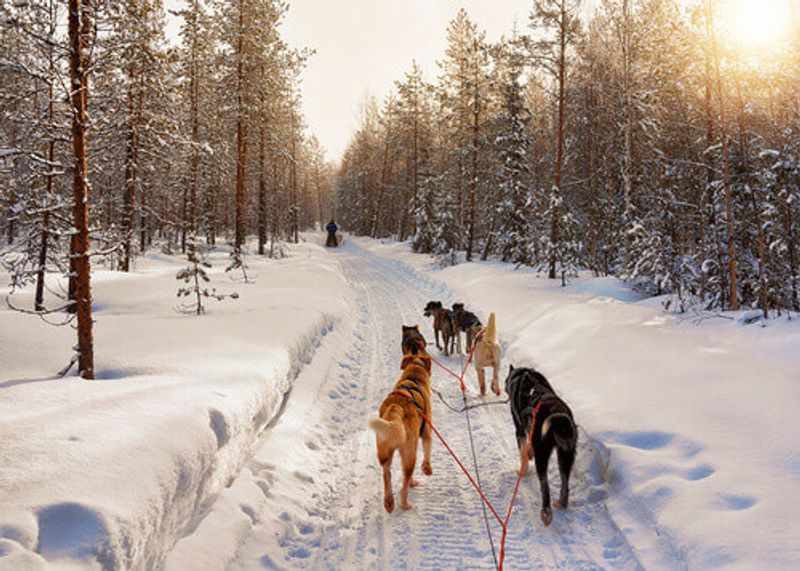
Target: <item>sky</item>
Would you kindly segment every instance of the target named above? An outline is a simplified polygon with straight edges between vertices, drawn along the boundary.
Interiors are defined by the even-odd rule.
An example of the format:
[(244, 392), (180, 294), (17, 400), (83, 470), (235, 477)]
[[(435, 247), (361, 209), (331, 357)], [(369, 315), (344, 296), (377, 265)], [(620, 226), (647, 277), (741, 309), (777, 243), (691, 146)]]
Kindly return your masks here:
[[(309, 134), (315, 134), (326, 149), (328, 159), (336, 161), (340, 158), (357, 123), (359, 105), (368, 93), (382, 100), (410, 67), (415, 58), (430, 81), (438, 75), (436, 63), (444, 54), (447, 25), (461, 7), (466, 8), (471, 17), (486, 31), (489, 40), (495, 40), (511, 31), (516, 20), (520, 28), (525, 27), (532, 0), (292, 0), (283, 26), (282, 35), (292, 47), (307, 47), (316, 50), (303, 75), (303, 104)], [(182, 4), (182, 0), (166, 0), (167, 8), (174, 8)]]

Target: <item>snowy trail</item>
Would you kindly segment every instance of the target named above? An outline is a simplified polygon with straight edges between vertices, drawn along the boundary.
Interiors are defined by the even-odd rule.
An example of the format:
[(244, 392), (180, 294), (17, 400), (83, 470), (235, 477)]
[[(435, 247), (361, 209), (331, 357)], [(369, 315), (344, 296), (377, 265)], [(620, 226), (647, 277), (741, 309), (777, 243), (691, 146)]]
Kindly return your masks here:
[[(372, 433), (365, 427), (399, 374), (401, 324), (419, 323), (433, 346), (431, 325), (423, 320), (422, 309), (429, 298), (455, 302), (446, 287), (431, 280), (401, 262), (379, 256), (350, 241), (337, 254), (356, 294), (355, 320), (325, 343), (297, 380), (283, 416), (263, 438), (263, 444), (240, 478), (258, 486), (265, 498), (256, 511), (241, 506), (252, 522), (252, 529), (231, 548), (228, 569), (492, 569), (493, 561), (478, 496), (438, 441), (434, 441), (432, 478), (416, 472), (421, 485), (410, 494), (413, 511), (388, 514), (382, 508), (382, 489)], [(533, 469), (523, 482), (509, 529), (505, 569), (641, 569), (634, 550), (612, 520), (605, 504), (609, 486), (604, 477), (607, 454), (582, 431), (579, 455), (573, 475), (570, 510), (556, 512), (553, 525), (545, 530), (539, 520), (540, 495)], [(507, 404), (474, 409), (472, 419), (484, 489), (498, 511), (504, 514), (515, 482), (518, 457)], [(434, 397), (433, 421), (460, 457), (471, 467), (464, 415), (450, 412)], [(461, 404), (457, 381), (435, 368), (432, 382), (453, 405)], [(222, 519), (215, 523), (213, 512), (203, 524), (209, 528), (227, 525)], [(560, 484), (553, 460), (551, 467), (551, 485), (556, 491)], [(474, 399), (475, 375), (471, 368), (466, 378)], [(500, 526), (490, 519), (499, 553)], [(394, 485), (399, 486), (399, 466), (394, 462)], [(181, 559), (167, 560), (167, 567), (179, 568)], [(459, 358), (445, 361), (458, 368)], [(476, 308), (484, 315), (492, 308)]]

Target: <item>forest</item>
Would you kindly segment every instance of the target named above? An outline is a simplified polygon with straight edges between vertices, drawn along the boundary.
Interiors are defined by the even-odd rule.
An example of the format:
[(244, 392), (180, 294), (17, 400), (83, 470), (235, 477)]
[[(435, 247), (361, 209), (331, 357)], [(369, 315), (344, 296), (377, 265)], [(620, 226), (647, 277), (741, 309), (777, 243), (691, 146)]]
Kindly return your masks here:
[(447, 28), (447, 46), (434, 81), (424, 77), (416, 63), (396, 81), (395, 91), (381, 103), (369, 97), (362, 106), (360, 126), (344, 154), (337, 179), (338, 213), (348, 228), (362, 235), (412, 240), (415, 251), (435, 254), (443, 265), (460, 261), (493, 257), (538, 269), (565, 282), (580, 270), (621, 277), (649, 295), (670, 294), (666, 308), (682, 312), (758, 308), (765, 316), (800, 310), (797, 245), (800, 215), (800, 40), (796, 3), (762, 5), (757, 12), (736, 11), (736, 2), (713, 0), (686, 3), (667, 0), (601, 0), (592, 11), (576, 0), (536, 0), (528, 18), (496, 43), (488, 41), (479, 24), (462, 9)]
[[(21, 309), (60, 323), (78, 322), (80, 371), (91, 377), (91, 324), (90, 265), (131, 272), (136, 258), (151, 250), (177, 254), (230, 242), (238, 261), (247, 250), (246, 236), (257, 236), (254, 253), (280, 257), (289, 242), (298, 242), (300, 229), (308, 229), (330, 209), (331, 168), (317, 139), (307, 136), (301, 108), (300, 76), (311, 51), (289, 47), (281, 38), (280, 27), (288, 6), (279, 0), (191, 1), (172, 15), (181, 21), (179, 38), (169, 39), (166, 32), (167, 13), (162, 0), (103, 1), (99, 0), (31, 0), (0, 3), (0, 184), (3, 238), (2, 263), (12, 279), (12, 291), (33, 285), (36, 291), (34, 306)], [(68, 276), (68, 287), (47, 287), (47, 274)]]

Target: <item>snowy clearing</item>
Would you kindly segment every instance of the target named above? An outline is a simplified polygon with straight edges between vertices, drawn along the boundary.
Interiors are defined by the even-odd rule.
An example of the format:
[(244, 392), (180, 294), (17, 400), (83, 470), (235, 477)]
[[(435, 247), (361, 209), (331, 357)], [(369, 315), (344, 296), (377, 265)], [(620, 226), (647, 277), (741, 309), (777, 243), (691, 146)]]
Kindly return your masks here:
[[(428, 300), (463, 301), (482, 318), (495, 310), (504, 352), (503, 377), (508, 365), (534, 365), (547, 375), (572, 408), (580, 427), (578, 458), (573, 474), (570, 510), (557, 510), (551, 528), (541, 526), (539, 485), (532, 471), (524, 480), (509, 529), (505, 569), (754, 569), (792, 569), (799, 555), (795, 491), (800, 475), (796, 442), (800, 327), (786, 320), (745, 327), (724, 319), (693, 325), (664, 313), (614, 279), (583, 279), (563, 289), (529, 271), (491, 262), (438, 269), (428, 257), (411, 254), (407, 245), (348, 238), (340, 249), (326, 252), (311, 243), (294, 248), (293, 257), (279, 262), (249, 259), (258, 279), (255, 285), (230, 284), (243, 298), (209, 306), (209, 315), (199, 319), (170, 312), (177, 261), (151, 256), (133, 276), (114, 280), (98, 271), (98, 354), (116, 358), (100, 362), (101, 382), (37, 380), (58, 367), (68, 354), (67, 334), (3, 310), (0, 346), (5, 350), (0, 388), (2, 455), (0, 569), (47, 568), (46, 560), (72, 559), (80, 567), (194, 569), (491, 569), (493, 561), (478, 497), (438, 441), (433, 442), (433, 475), (411, 492), (412, 512), (385, 513), (373, 434), (366, 426), (399, 374), (401, 324), (419, 323), (430, 341), (433, 333), (421, 310)], [(518, 457), (508, 405), (475, 408), (472, 417), (483, 486), (494, 505), (504, 512), (516, 478)], [(471, 468), (464, 416), (449, 411), (434, 397), (433, 422)], [(434, 369), (433, 384), (456, 407), (461, 405), (457, 381)], [(467, 376), (471, 402), (478, 400), (474, 369)], [(551, 462), (551, 485), (556, 491), (561, 483)], [(462, 362), (458, 356), (441, 360), (453, 368)], [(53, 346), (64, 347), (64, 356), (46, 353)], [(280, 397), (292, 384), (283, 408)], [(495, 546), (501, 530), (493, 523)]]

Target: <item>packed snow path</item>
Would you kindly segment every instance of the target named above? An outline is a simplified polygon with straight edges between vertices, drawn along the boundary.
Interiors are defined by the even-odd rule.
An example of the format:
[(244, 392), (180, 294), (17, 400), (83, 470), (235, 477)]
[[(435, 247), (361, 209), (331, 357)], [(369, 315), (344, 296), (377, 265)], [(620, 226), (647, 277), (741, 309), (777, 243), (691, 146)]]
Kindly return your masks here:
[[(327, 338), (296, 382), (283, 414), (264, 436), (262, 446), (238, 479), (257, 485), (265, 497), (259, 511), (241, 506), (252, 523), (251, 532), (235, 539), (228, 569), (490, 569), (494, 566), (478, 496), (439, 442), (434, 440), (432, 478), (416, 473), (420, 486), (410, 493), (413, 511), (388, 514), (383, 510), (381, 477), (375, 451), (375, 439), (367, 424), (399, 375), (401, 324), (420, 324), (434, 350), (431, 326), (421, 314), (427, 300), (455, 301), (448, 290), (401, 263), (369, 252), (351, 240), (331, 254), (338, 256), (357, 296), (353, 322)], [(609, 486), (604, 480), (606, 456), (583, 430), (572, 481), (570, 510), (556, 510), (553, 526), (545, 530), (539, 519), (540, 489), (532, 468), (523, 483), (509, 528), (505, 569), (640, 569), (635, 552), (610, 517), (605, 504)], [(513, 428), (507, 404), (474, 409), (472, 418), (481, 474), (486, 493), (498, 511), (505, 513), (515, 480), (518, 459)], [(433, 421), (468, 467), (469, 447), (464, 416), (449, 411), (434, 397)], [(433, 383), (454, 405), (461, 405), (457, 381), (434, 368)], [(179, 567), (189, 556), (200, 569), (205, 558), (190, 555), (191, 536), (182, 550), (180, 541), (166, 567)], [(208, 531), (227, 526), (226, 518), (210, 512), (203, 524)], [(472, 367), (466, 376), (472, 399), (477, 399), (475, 374)], [(560, 483), (554, 458), (551, 464), (551, 482), (556, 498)], [(495, 543), (499, 549), (500, 527), (492, 520)], [(394, 488), (399, 489), (399, 465), (394, 462)], [(457, 357), (444, 361), (457, 368), (461, 360)], [(492, 308), (473, 308), (484, 316)]]

